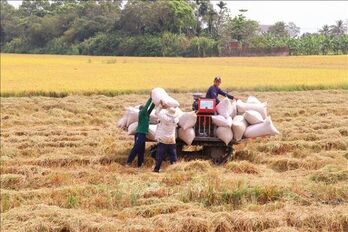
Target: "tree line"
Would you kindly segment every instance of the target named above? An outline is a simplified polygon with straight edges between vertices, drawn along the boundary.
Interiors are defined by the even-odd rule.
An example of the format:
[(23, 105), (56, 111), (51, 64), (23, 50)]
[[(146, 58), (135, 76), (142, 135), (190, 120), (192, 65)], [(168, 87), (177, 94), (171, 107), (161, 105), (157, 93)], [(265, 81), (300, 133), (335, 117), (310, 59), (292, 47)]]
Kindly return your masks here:
[(232, 41), (251, 48), (270, 49), (280, 47), (288, 47), (290, 55), (348, 54), (348, 37), (346, 33), (346, 26), (342, 20), (338, 20), (335, 25), (325, 25), (316, 33), (306, 33), (299, 36), (299, 28), (293, 23), (278, 22), (268, 28), (267, 32), (261, 32), (259, 23), (244, 16), (245, 10), (241, 10), (238, 15), (232, 16), (224, 1), (211, 3), (210, 0), (172, 0), (168, 1), (156, 0), (131, 0), (127, 1), (117, 0), (82, 1), (74, 0), (38, 0), (34, 1), (24, 0), (18, 9), (9, 4), (6, 0), (1, 0), (0, 46), (2, 52), (15, 53), (75, 54), (92, 55), (145, 56), (218, 56), (221, 52)]

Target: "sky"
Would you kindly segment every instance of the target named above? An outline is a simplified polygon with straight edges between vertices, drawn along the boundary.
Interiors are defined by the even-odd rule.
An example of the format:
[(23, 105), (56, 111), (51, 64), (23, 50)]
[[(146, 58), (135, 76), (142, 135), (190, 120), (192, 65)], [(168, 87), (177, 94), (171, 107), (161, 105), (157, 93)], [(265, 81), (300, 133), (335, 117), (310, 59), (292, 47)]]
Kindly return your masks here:
[[(337, 20), (341, 19), (348, 23), (348, 1), (234, 1), (230, 0), (226, 2), (232, 16), (238, 14), (240, 9), (246, 9), (248, 10), (244, 15), (251, 19), (258, 21), (260, 24), (271, 25), (278, 21), (293, 22), (301, 28), (301, 33), (310, 32), (317, 32), (324, 24), (333, 25)], [(17, 7), (21, 4), (21, 0), (8, 0), (9, 3)], [(215, 5), (220, 1), (210, 1)]]

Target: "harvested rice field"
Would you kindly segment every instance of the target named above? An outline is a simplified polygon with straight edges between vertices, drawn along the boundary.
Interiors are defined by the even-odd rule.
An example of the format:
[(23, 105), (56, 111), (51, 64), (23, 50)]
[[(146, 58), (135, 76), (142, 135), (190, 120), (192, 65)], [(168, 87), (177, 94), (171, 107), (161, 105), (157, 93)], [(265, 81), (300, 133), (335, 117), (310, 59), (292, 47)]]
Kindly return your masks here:
[[(171, 167), (166, 162), (161, 173), (152, 173), (153, 162), (147, 149), (145, 167), (139, 170), (133, 167), (124, 167), (126, 159), (134, 139), (116, 127), (116, 121), (121, 115), (125, 106), (141, 104), (146, 101), (148, 94), (139, 95), (133, 94), (110, 97), (99, 95), (88, 96), (72, 95), (62, 98), (36, 97), (1, 97), (1, 231), (204, 231), (348, 231), (348, 90), (317, 90), (296, 92), (263, 92), (243, 91), (234, 94), (243, 100), (251, 94), (268, 103), (269, 112), (275, 125), (282, 134), (275, 137), (244, 141), (236, 146), (233, 160), (221, 166), (216, 166), (207, 160), (180, 161)], [(183, 109), (189, 110), (191, 106), (190, 93), (170, 94), (181, 103)], [(17, 86), (22, 90), (36, 85), (30, 82), (22, 86), (13, 80), (13, 86), (5, 79), (5, 89), (10, 90)], [(84, 62), (88, 65), (88, 58), (79, 58)], [(42, 88), (51, 86), (44, 81)], [(7, 68), (6, 73), (17, 72)], [(205, 84), (210, 83), (211, 73)], [(35, 62), (30, 59), (24, 62)]]

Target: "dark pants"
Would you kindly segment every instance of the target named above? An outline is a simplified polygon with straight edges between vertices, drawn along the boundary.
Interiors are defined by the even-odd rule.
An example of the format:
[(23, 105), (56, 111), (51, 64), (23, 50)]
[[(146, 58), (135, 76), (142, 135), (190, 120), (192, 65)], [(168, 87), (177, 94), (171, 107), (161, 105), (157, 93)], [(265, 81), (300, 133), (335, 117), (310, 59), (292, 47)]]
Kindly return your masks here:
[(170, 163), (172, 164), (176, 162), (177, 160), (176, 148), (176, 144), (168, 144), (158, 143), (157, 150), (156, 163), (155, 170), (158, 171), (160, 170), (160, 167), (164, 157), (167, 152), (169, 155)]
[(135, 138), (134, 145), (129, 155), (127, 162), (130, 165), (137, 155), (138, 157), (138, 167), (142, 166), (142, 165), (144, 161), (145, 146), (146, 138), (146, 134), (140, 133), (136, 133)]

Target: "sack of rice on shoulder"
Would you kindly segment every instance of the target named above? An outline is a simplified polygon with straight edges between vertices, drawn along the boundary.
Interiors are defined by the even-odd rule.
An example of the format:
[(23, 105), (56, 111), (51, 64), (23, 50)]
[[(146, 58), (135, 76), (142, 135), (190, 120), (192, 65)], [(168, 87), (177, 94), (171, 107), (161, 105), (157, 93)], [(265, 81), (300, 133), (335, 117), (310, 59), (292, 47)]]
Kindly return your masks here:
[(153, 102), (157, 107), (161, 102), (161, 100), (168, 96), (168, 95), (164, 89), (162, 88), (154, 88), (151, 92), (151, 97)]
[(274, 126), (272, 122), (271, 117), (267, 117), (264, 122), (257, 124), (248, 126), (245, 131), (244, 136), (247, 138), (254, 138), (262, 136), (271, 135), (275, 135), (279, 134), (279, 132)]
[(232, 118), (230, 116), (226, 118), (224, 116), (220, 115), (213, 115), (215, 116), (211, 116), (213, 124), (214, 124), (219, 127), (231, 127), (232, 125)]
[(179, 107), (179, 103), (173, 98), (168, 95), (166, 91), (162, 88), (155, 88), (151, 91), (151, 95), (153, 103), (157, 106), (162, 103), (165, 107)]
[(240, 141), (242, 139), (246, 129), (248, 125), (247, 121), (245, 120), (243, 115), (237, 115), (233, 120), (232, 125), (232, 129), (234, 137), (234, 138), (236, 141)]
[(180, 105), (177, 100), (176, 100), (170, 96), (165, 97), (167, 98), (162, 99), (162, 103), (166, 108), (171, 107), (179, 107)]
[(183, 129), (184, 128), (179, 128), (178, 131), (178, 137), (182, 140), (188, 145), (191, 145), (195, 137), (195, 132), (193, 128)]
[(233, 137), (233, 133), (230, 127), (218, 127), (215, 132), (217, 137), (221, 140), (227, 145), (232, 141)]

